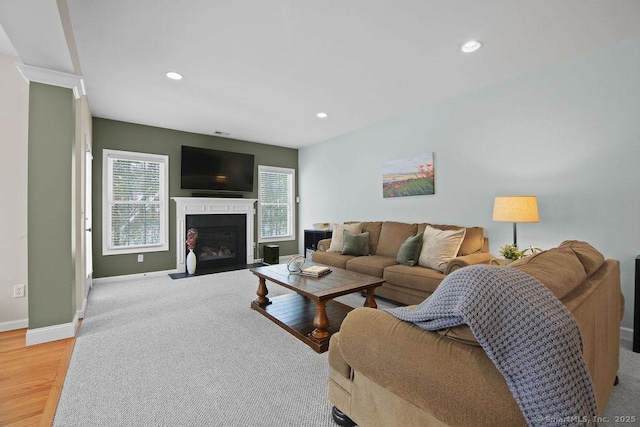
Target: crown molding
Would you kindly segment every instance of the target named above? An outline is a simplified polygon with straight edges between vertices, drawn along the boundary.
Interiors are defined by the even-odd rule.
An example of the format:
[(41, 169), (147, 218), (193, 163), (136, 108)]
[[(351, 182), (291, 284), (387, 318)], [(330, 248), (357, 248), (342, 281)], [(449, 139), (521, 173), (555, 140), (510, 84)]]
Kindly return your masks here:
[(76, 100), (86, 95), (83, 79), (81, 76), (33, 66), (22, 64), (18, 64), (17, 67), (25, 79), (29, 82), (36, 82), (61, 87), (72, 89)]

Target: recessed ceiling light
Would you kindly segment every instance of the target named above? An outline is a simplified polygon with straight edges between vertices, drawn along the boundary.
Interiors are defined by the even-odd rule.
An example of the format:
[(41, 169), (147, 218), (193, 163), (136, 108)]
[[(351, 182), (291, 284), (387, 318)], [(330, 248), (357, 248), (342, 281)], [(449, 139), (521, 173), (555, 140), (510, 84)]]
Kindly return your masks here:
[(166, 73), (166, 76), (171, 79), (176, 80), (180, 80), (184, 77), (181, 74), (176, 72), (171, 71)]
[(319, 118), (324, 118), (328, 117), (328, 114), (325, 112), (320, 112), (315, 115)]
[(479, 41), (475, 40), (471, 40), (463, 44), (460, 48), (461, 51), (465, 53), (470, 53), (475, 51), (481, 48), (483, 44)]

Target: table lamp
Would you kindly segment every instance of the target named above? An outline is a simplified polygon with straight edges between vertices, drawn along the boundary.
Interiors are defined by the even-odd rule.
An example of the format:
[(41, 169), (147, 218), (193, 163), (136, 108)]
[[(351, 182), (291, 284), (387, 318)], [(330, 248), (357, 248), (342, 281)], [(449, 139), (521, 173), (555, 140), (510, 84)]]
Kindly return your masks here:
[(497, 196), (494, 201), (493, 220), (503, 222), (513, 222), (513, 234), (514, 246), (517, 247), (517, 228), (516, 224), (519, 222), (539, 222), (536, 196)]

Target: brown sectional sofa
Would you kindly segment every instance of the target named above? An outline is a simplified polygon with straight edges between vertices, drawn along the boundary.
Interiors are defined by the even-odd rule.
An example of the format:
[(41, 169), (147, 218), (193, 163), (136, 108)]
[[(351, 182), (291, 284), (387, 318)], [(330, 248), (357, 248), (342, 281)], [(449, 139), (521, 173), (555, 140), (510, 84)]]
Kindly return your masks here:
[[(347, 314), (339, 332), (331, 337), (328, 359), (330, 364), (329, 399), (334, 406), (334, 415), (347, 422), (351, 419), (361, 426), (513, 426), (526, 425), (524, 418), (504, 379), (466, 325), (434, 332), (421, 329), (412, 323), (404, 322), (383, 311), (367, 308), (358, 308)], [(600, 416), (604, 413), (619, 368), (619, 335), (624, 303), (620, 287), (620, 270), (618, 260), (605, 260), (601, 254), (587, 243), (567, 240), (556, 248), (526, 257), (509, 265), (532, 275), (545, 284), (576, 318), (583, 338), (583, 356), (592, 379)]]
[(386, 282), (376, 290), (376, 295), (405, 304), (419, 304), (434, 291), (446, 275), (459, 268), (473, 264), (488, 263), (493, 257), (488, 251), (488, 240), (484, 235), (484, 229), (480, 227), (466, 227), (466, 233), (457, 256), (448, 262), (443, 272), (419, 266), (409, 266), (398, 264), (396, 258), (401, 245), (407, 238), (423, 232), (428, 225), (441, 230), (457, 230), (465, 227), (450, 225), (438, 225), (422, 223), (405, 223), (389, 221), (381, 222), (362, 222), (362, 231), (370, 233), (368, 256), (343, 255), (338, 252), (328, 252), (331, 239), (321, 240), (318, 244), (318, 250), (312, 254), (313, 262), (332, 266), (384, 278)]

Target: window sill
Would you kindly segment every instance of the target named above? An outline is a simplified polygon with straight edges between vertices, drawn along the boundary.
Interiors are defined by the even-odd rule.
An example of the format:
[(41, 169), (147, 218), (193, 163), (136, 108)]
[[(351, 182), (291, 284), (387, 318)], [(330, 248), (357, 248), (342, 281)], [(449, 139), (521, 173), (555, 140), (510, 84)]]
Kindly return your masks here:
[(271, 243), (275, 242), (292, 241), (296, 239), (295, 236), (281, 236), (283, 237), (267, 238), (258, 238), (258, 243)]
[(131, 247), (120, 249), (109, 249), (103, 247), (102, 254), (103, 256), (118, 255), (123, 255), (144, 253), (157, 252), (162, 252), (170, 250), (167, 244), (162, 246), (146, 247)]

